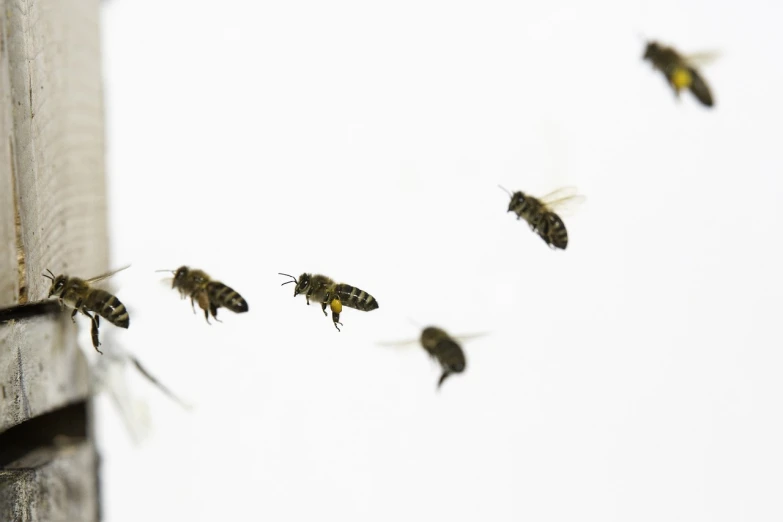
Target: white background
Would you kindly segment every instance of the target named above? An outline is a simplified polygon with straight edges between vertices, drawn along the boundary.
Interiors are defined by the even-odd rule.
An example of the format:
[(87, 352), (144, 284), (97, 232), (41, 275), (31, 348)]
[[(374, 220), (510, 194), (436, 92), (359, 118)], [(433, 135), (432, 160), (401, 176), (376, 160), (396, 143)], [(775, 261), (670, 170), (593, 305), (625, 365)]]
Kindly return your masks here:
[[(106, 395), (98, 401), (104, 516), (108, 522), (148, 520), (531, 521), (767, 521), (783, 519), (783, 445), (781, 357), (781, 233), (783, 85), (781, 3), (690, 1), (336, 1), (221, 2), (113, 0), (103, 7), (113, 263), (134, 265), (115, 279), (115, 289), (132, 314), (130, 330), (105, 333), (105, 350), (131, 350), (157, 377), (195, 407), (185, 412), (128, 368), (123, 374), (131, 400), (148, 404), (148, 435), (137, 445)], [(505, 209), (509, 199), (496, 185), (540, 195), (563, 185), (576, 185), (588, 200), (568, 218), (569, 250), (553, 251)], [(674, 45), (685, 53), (716, 50), (723, 54), (702, 72), (713, 89), (717, 107), (706, 110), (687, 92), (678, 103), (661, 75), (641, 60), (645, 37)], [(207, 325), (154, 271), (183, 265), (197, 266), (240, 292), (250, 304), (249, 314), (221, 312), (222, 324)], [(377, 312), (343, 311), (341, 333), (276, 273), (320, 272), (368, 291), (381, 303)], [(490, 332), (465, 344), (468, 368), (435, 391), (439, 370), (420, 347), (388, 348), (375, 343), (418, 338), (417, 325), (439, 325), (453, 333)]]

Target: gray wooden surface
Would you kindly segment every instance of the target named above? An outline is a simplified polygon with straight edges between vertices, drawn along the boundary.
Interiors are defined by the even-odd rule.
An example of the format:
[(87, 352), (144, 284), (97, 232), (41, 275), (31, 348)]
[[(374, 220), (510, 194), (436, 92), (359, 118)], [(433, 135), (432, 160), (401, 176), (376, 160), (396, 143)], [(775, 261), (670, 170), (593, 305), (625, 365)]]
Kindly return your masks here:
[[(0, 0), (0, 307), (46, 298), (49, 282), (41, 276), (45, 269), (86, 278), (108, 270), (104, 160), (104, 122), (99, 25), (100, 17), (98, 0)], [(6, 430), (70, 403), (88, 400), (89, 376), (86, 360), (76, 344), (77, 329), (88, 327), (83, 317), (77, 317), (79, 326), (72, 324), (67, 313), (58, 318), (41, 318), (0, 327), (0, 440)], [(98, 498), (95, 449), (90, 429), (88, 439), (42, 448), (37, 458), (7, 463), (0, 472), (0, 520), (98, 520)]]

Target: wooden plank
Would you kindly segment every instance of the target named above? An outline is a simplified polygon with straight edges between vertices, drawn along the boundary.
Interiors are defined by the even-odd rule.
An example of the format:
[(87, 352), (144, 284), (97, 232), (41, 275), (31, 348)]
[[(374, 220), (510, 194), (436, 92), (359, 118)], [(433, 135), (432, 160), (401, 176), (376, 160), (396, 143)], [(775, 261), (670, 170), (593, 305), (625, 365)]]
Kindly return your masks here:
[[(91, 0), (4, 0), (2, 10), (3, 50), (0, 72), (2, 99), (0, 137), (0, 188), (12, 188), (13, 204), (3, 206), (0, 223), (0, 232), (4, 245), (14, 244), (13, 256), (5, 248), (0, 260), (0, 304), (41, 300), (47, 297), (49, 281), (40, 275), (46, 270), (90, 277), (108, 269), (104, 162), (103, 113), (99, 42), (99, 4)], [(87, 394), (86, 368), (75, 342), (76, 327), (65, 317), (58, 320), (22, 322), (4, 328), (0, 336), (0, 385), (7, 387), (5, 400), (0, 388), (0, 430)], [(19, 211), (19, 228), (14, 209)]]
[[(104, 121), (99, 28), (100, 16), (98, 0), (0, 0), (0, 307), (47, 298), (49, 282), (40, 275), (47, 270), (88, 278), (108, 270), (108, 255), (104, 163)], [(59, 316), (17, 321), (0, 327), (0, 437), (70, 403), (89, 401), (89, 370), (75, 338), (79, 328), (89, 327), (80, 316), (77, 328), (66, 313)], [(96, 457), (90, 429), (85, 438), (74, 443), (40, 448), (20, 462), (5, 464), (0, 472), (0, 520), (98, 520)]]
[(64, 444), (42, 463), (35, 466), (0, 470), (0, 520), (11, 522), (35, 521), (68, 522), (98, 520), (98, 485), (95, 479), (96, 475), (97, 457), (92, 443)]

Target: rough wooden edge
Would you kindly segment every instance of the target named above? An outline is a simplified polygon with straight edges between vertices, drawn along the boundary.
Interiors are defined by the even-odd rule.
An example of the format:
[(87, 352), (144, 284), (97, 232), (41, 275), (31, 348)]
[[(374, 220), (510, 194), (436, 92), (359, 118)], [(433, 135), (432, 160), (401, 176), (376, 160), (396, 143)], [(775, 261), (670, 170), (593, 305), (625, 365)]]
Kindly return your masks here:
[[(100, 66), (100, 6), (98, 0), (0, 0), (0, 306), (39, 300), (47, 297), (49, 282), (40, 275), (47, 268), (57, 273), (91, 277), (108, 269), (102, 76)], [(0, 327), (0, 434), (14, 426), (23, 427), (27, 421), (70, 403), (89, 400), (89, 370), (76, 341), (79, 328), (65, 314), (60, 317), (23, 320)], [(52, 450), (54, 454), (29, 468), (0, 470), (0, 520), (98, 520), (97, 456), (90, 430), (87, 439)]]

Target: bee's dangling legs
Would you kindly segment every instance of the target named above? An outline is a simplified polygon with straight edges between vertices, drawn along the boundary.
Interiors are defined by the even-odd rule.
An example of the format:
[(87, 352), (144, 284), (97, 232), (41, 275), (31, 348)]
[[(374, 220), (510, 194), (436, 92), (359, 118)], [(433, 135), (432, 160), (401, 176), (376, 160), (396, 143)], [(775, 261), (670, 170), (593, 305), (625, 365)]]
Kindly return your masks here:
[(75, 323), (75, 316), (81, 308), (82, 304), (82, 300), (80, 299), (75, 303), (75, 307), (72, 312), (71, 315), (72, 322)]
[(91, 334), (92, 342), (94, 347), (98, 353), (103, 354), (103, 352), (97, 347), (101, 345), (100, 344), (98, 335), (99, 323), (99, 317), (97, 313), (90, 315), (86, 310), (82, 310), (84, 314), (88, 316), (91, 320), (92, 324), (91, 330)]
[(217, 315), (218, 307), (210, 303), (209, 308), (210, 308), (210, 312), (214, 320), (215, 320), (222, 323), (222, 321), (217, 318)]
[(200, 292), (197, 297), (200, 308), (204, 311), (205, 318), (208, 324), (211, 324), (209, 320), (209, 312), (210, 306), (209, 299), (206, 292)]
[[(343, 325), (339, 320), (340, 314), (342, 310), (342, 305), (339, 297), (334, 297), (330, 303), (330, 307), (332, 311), (332, 315), (334, 326), (340, 333), (341, 329), (337, 326), (338, 324)], [(324, 306), (325, 309), (325, 303)]]
[(445, 380), (451, 373), (447, 371), (444, 371), (439, 380), (437, 385), (437, 389), (440, 389), (441, 386)]

